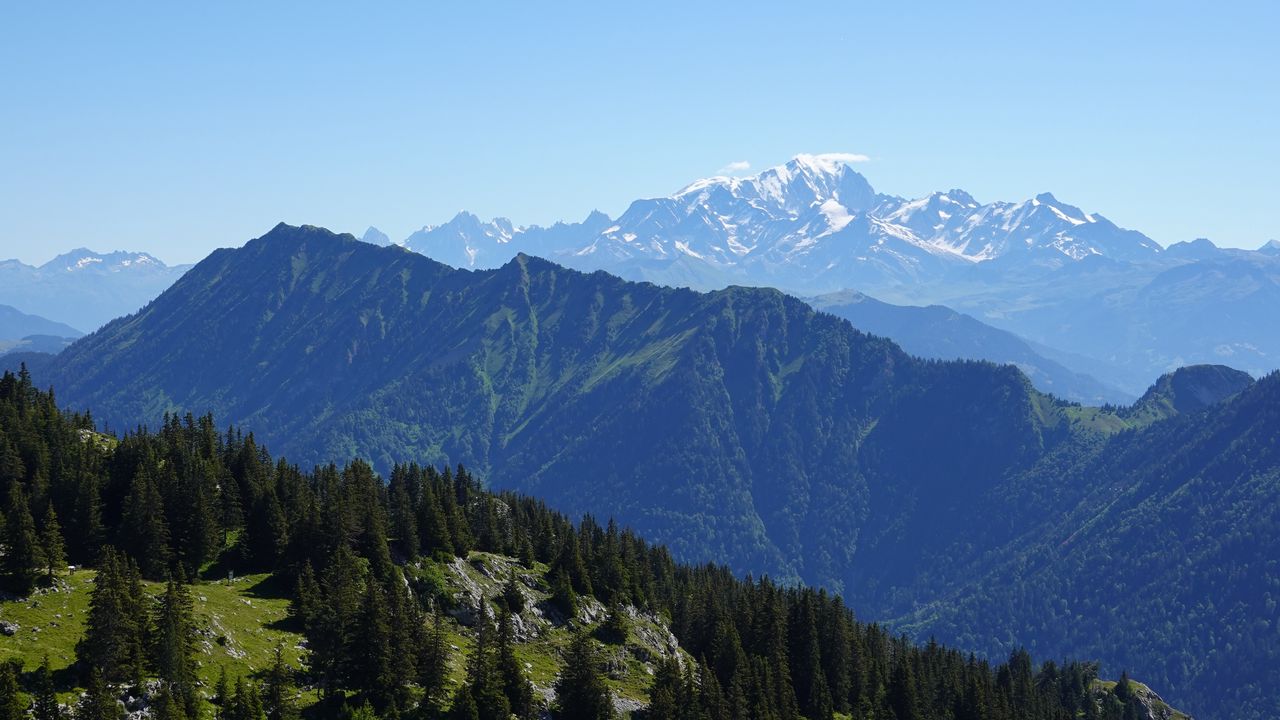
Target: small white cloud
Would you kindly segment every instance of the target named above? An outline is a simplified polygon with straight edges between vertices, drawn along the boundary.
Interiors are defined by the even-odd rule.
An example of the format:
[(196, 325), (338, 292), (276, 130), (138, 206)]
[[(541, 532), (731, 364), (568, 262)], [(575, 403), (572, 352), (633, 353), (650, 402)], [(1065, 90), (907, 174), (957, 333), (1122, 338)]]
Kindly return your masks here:
[(751, 167), (750, 162), (745, 160), (729, 162), (728, 164), (718, 170), (716, 174), (725, 175), (730, 175), (748, 171)]

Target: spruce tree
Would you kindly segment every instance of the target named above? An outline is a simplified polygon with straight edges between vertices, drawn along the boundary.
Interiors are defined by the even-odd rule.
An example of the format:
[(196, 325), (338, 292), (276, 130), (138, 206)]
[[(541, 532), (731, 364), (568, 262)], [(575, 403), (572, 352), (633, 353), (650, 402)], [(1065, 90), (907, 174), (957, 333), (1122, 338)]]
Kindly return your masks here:
[(57, 700), (55, 687), (47, 656), (45, 656), (36, 673), (34, 685), (35, 695), (33, 700), (32, 715), (33, 720), (66, 720)]
[(273, 663), (265, 678), (263, 703), (268, 720), (298, 720), (299, 712), (295, 702), (296, 688), (294, 683), (292, 670), (284, 661), (282, 649), (277, 645), (274, 655)]
[(136, 681), (139, 676), (142, 657), (142, 630), (140, 622), (146, 618), (139, 605), (140, 587), (135, 593), (133, 576), (127, 562), (123, 562), (114, 550), (109, 546), (103, 548), (96, 578), (90, 595), (84, 635), (76, 647), (77, 662), (86, 674), (99, 673), (104, 683), (126, 683)]
[(151, 667), (167, 691), (181, 705), (185, 715), (194, 716), (198, 709), (196, 690), (195, 655), (196, 651), (197, 629), (194, 618), (192, 599), (179, 569), (179, 577), (168, 581), (160, 603), (155, 608), (152, 626), (150, 653)]
[(8, 505), (4, 527), (5, 552), (3, 563), (10, 589), (23, 596), (32, 589), (37, 573), (44, 569), (45, 562), (26, 494), (18, 481), (11, 481), (8, 493)]
[(611, 694), (597, 668), (598, 662), (597, 653), (590, 637), (581, 631), (574, 635), (567, 651), (565, 663), (555, 684), (556, 698), (552, 716), (560, 720), (612, 720), (616, 717)]
[(175, 696), (168, 685), (162, 683), (156, 693), (152, 706), (151, 720), (185, 720), (189, 717), (185, 709), (185, 705), (181, 699)]
[(21, 696), (18, 683), (18, 677), (21, 667), (12, 661), (0, 662), (0, 720), (25, 720), (25, 714), (26, 704)]
[(86, 691), (81, 697), (76, 707), (74, 715), (74, 720), (122, 720), (125, 716), (124, 707), (105, 681), (101, 672), (95, 667), (89, 670), (86, 685)]
[(165, 514), (163, 501), (151, 472), (143, 467), (135, 474), (129, 495), (126, 499), (124, 515), (120, 527), (121, 547), (138, 565), (144, 577), (153, 580), (163, 579), (168, 574), (170, 558), (170, 536)]
[(52, 503), (48, 503), (40, 532), (40, 545), (45, 567), (46, 582), (52, 583), (56, 572), (64, 566), (66, 561), (65, 546), (61, 529), (56, 516)]
[(482, 597), (478, 602), (476, 612), (476, 634), (475, 645), (468, 660), (466, 687), (475, 704), (481, 720), (508, 720), (511, 710), (502, 676), (499, 671), (492, 624), (485, 601)]
[(468, 686), (464, 685), (459, 687), (455, 693), (450, 711), (448, 716), (450, 720), (481, 720), (478, 708)]
[(381, 713), (392, 703), (393, 687), (391, 650), (392, 644), (389, 614), (383, 591), (379, 583), (371, 578), (366, 584), (362, 605), (349, 651), (351, 665), (350, 680), (351, 687), (361, 693)]
[(448, 652), (443, 625), (442, 615), (438, 612), (432, 612), (433, 620), (431, 629), (422, 635), (420, 642), (421, 647), (417, 654), (417, 681), (423, 692), (423, 702), (430, 708), (437, 708), (443, 705), (443, 692), (448, 669)]
[(497, 651), (497, 667), (502, 679), (505, 694), (509, 704), (510, 712), (520, 718), (532, 718), (534, 714), (534, 702), (533, 687), (525, 675), (524, 669), (514, 652), (514, 634), (511, 615), (507, 608), (501, 607), (498, 614)]

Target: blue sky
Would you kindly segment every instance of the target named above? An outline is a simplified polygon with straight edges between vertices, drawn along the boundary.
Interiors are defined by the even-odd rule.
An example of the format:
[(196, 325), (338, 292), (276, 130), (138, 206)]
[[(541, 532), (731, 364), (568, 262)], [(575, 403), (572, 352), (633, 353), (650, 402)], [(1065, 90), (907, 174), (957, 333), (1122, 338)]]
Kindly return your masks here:
[(1204, 235), (1223, 245), (1253, 247), (1280, 235), (1276, 198), (1280, 185), (1280, 3), (1057, 3), (753, 3), (509, 3), (217, 3), (8, 3), (0, 13), (0, 256), (40, 262), (70, 247), (147, 250), (170, 263), (195, 261), (215, 247), (241, 244), (282, 220), (359, 233), (372, 223), (399, 239), (423, 224), (443, 222), (461, 208), (526, 224), (581, 218), (595, 207), (616, 216), (633, 198), (662, 195), (737, 161), (761, 170), (801, 152), (849, 152), (870, 156), (859, 168), (880, 191), (909, 196), (961, 186), (981, 200), (1022, 199), (1044, 190), (1167, 244)]

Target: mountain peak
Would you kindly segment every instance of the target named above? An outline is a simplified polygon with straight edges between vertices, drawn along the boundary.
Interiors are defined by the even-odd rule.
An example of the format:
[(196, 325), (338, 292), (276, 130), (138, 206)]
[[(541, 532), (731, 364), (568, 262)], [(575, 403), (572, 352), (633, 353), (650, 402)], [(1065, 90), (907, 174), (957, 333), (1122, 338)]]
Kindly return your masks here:
[(1145, 410), (1162, 417), (1178, 414), (1195, 413), (1217, 404), (1244, 390), (1254, 383), (1253, 377), (1247, 373), (1227, 366), (1203, 364), (1182, 367), (1160, 377), (1134, 405), (1133, 410), (1139, 412)]
[(1258, 252), (1275, 255), (1280, 255), (1280, 240), (1272, 239), (1259, 247)]
[(103, 270), (113, 272), (131, 268), (143, 268), (150, 267), (158, 269), (166, 268), (165, 264), (148, 253), (118, 250), (107, 253), (100, 253), (81, 247), (60, 255), (41, 266), (39, 270), (69, 272), (89, 270)]
[(847, 169), (850, 163), (865, 162), (868, 158), (863, 155), (848, 153), (832, 153), (810, 154), (802, 153), (795, 156), (787, 163), (787, 167), (807, 170), (811, 172), (836, 175)]
[(386, 246), (392, 244), (390, 238), (384, 233), (374, 226), (369, 226), (361, 237), (362, 241), (368, 243), (381, 246)]

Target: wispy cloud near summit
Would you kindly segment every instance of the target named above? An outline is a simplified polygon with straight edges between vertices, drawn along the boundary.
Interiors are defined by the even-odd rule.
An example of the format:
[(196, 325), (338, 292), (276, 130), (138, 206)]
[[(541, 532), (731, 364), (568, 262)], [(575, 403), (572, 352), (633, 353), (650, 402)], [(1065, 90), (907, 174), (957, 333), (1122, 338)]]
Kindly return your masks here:
[(749, 161), (743, 160), (731, 162), (717, 170), (717, 174), (724, 175), (730, 175), (745, 172), (751, 169), (751, 165)]

